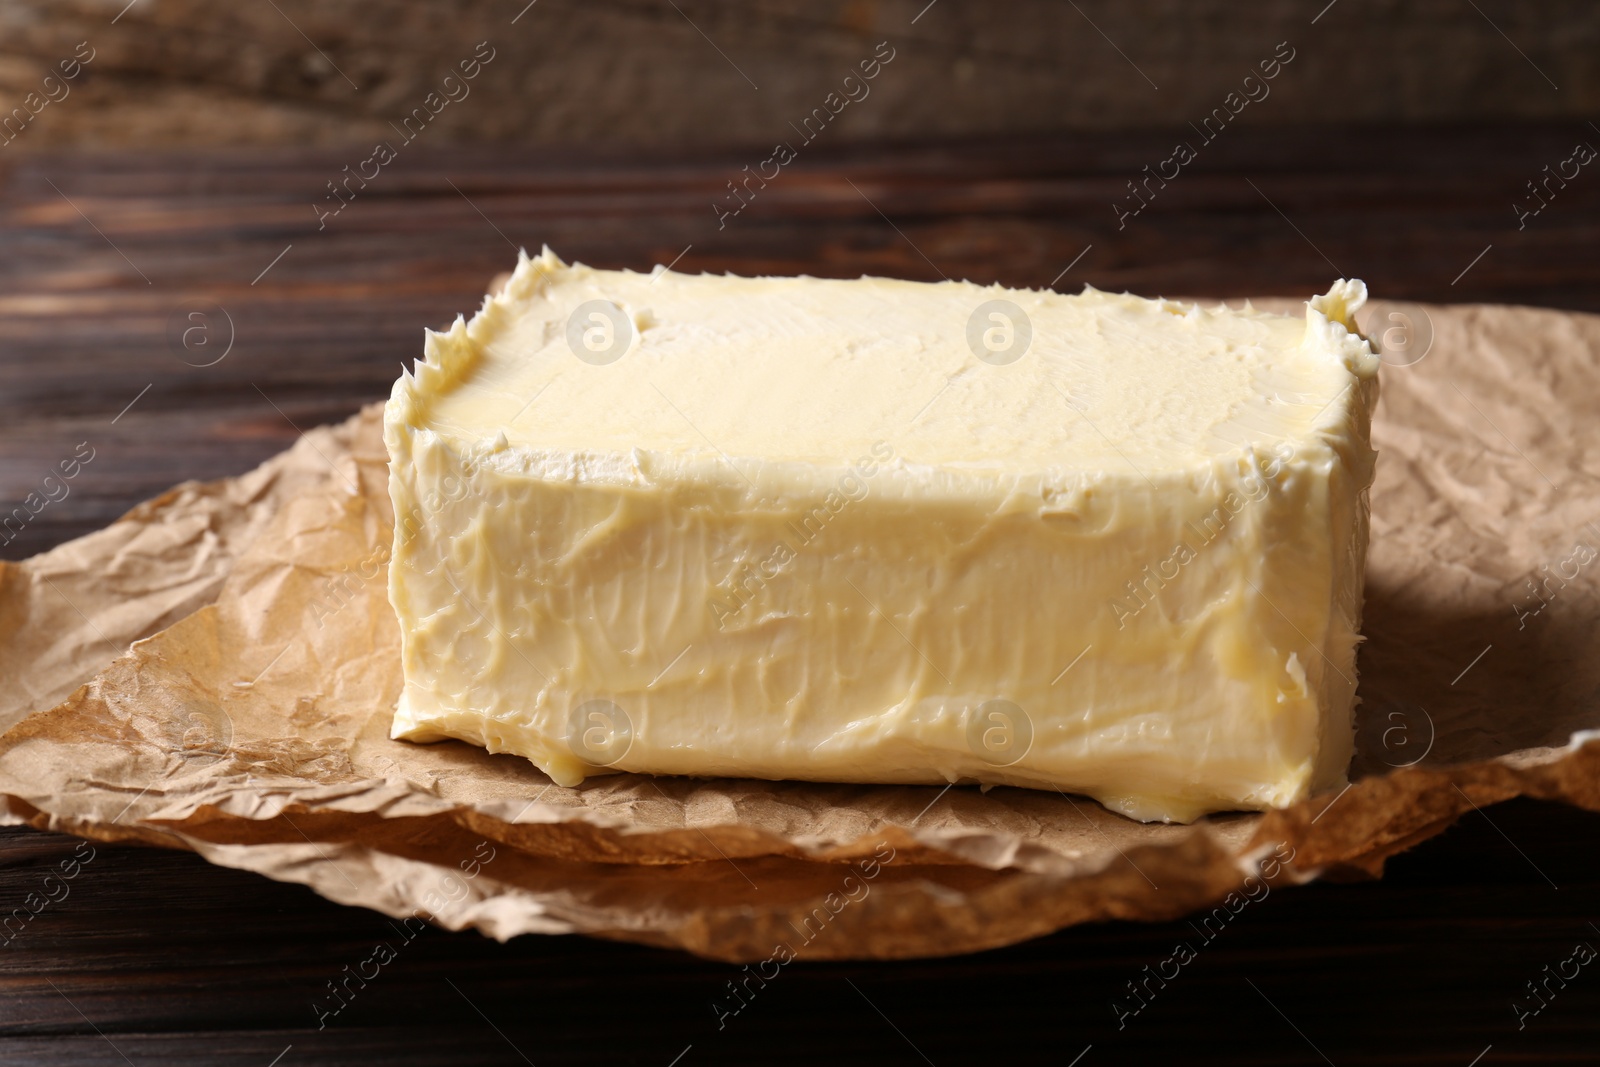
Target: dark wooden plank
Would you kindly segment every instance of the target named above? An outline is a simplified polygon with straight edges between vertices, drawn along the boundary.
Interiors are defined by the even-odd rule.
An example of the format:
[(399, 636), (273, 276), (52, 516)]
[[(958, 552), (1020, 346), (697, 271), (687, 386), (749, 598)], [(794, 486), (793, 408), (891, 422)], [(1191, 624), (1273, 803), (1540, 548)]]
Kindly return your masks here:
[[(44, 108), (17, 137), (18, 145), (302, 144), (370, 141), (441, 89), (457, 97), (428, 122), (424, 136), (439, 142), (670, 144), (768, 140), (842, 89), (857, 98), (828, 125), (829, 140), (1148, 127), (1200, 119), (1273, 54), (1294, 56), (1237, 121), (1278, 123), (1581, 119), (1600, 109), (1591, 56), (1600, 13), (1582, 0), (1330, 4), (1329, 0), (1013, 2), (998, 10), (987, 0), (679, 0), (674, 5), (636, 0), (456, 0), (448, 4), (393, 0), (334, 3), (298, 0), (218, 5), (201, 0), (124, 4), (87, 0), (8, 0), (0, 47), (0, 100), (14, 108), (62, 58), (93, 55), (64, 100)], [(886, 40), (894, 59), (864, 88), (842, 82)], [(467, 86), (442, 83), (484, 41), (494, 58)]]
[[(502, 946), (475, 935), (429, 930), (406, 943), (381, 916), (328, 903), (305, 889), (209, 866), (191, 854), (103, 847), (70, 883), (70, 895), (45, 909), (6, 945), (0, 987), (0, 1047), (9, 1062), (121, 1062), (84, 1018), (137, 1062), (267, 1062), (292, 1043), (295, 1064), (351, 1062), (371, 1055), (389, 1062), (521, 1062), (483, 1015), (535, 1064), (605, 1061), (663, 1065), (692, 1043), (692, 1063), (815, 1062), (845, 1049), (858, 1060), (922, 1062), (873, 1005), (935, 1063), (990, 1062), (1050, 1043), (1063, 1064), (1091, 1043), (1095, 1062), (1256, 1063), (1323, 1063), (1273, 1008), (1281, 1009), (1334, 1063), (1465, 1063), (1493, 1043), (1493, 1062), (1578, 1062), (1567, 1055), (1590, 1048), (1600, 989), (1586, 970), (1520, 1030), (1511, 1004), (1582, 941), (1600, 946), (1592, 922), (1600, 904), (1600, 816), (1523, 800), (1491, 809), (1394, 862), (1384, 882), (1285, 888), (1250, 906), (1208, 943), (1188, 923), (1094, 924), (1014, 947), (953, 960), (792, 966), (720, 1028), (712, 1006), (740, 970), (674, 953), (573, 938), (524, 938)], [(11, 829), (0, 834), (0, 901), (18, 901), (80, 846), (69, 838)], [(397, 957), (319, 1031), (316, 1006), (331, 1007), (326, 984), (369, 955), (379, 940), (397, 946)], [(1119, 1030), (1113, 1001), (1133, 1005), (1125, 986), (1170, 956), (1180, 940), (1196, 948), (1196, 958)]]

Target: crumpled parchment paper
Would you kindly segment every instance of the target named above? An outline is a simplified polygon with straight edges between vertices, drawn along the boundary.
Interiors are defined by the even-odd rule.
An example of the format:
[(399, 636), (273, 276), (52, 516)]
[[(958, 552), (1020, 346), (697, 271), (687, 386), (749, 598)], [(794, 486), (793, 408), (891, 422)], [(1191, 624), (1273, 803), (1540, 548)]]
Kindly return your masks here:
[(562, 789), (523, 760), (452, 742), (420, 747), (386, 736), (400, 682), (397, 627), (384, 592), (391, 521), (378, 405), (322, 430), (242, 478), (177, 488), (105, 529), (22, 563), (0, 565), (0, 663), (11, 682), (0, 702), (0, 819), (89, 836), (194, 849), (213, 862), (307, 884), (330, 899), (491, 934), (576, 932), (663, 945), (730, 960), (924, 957), (995, 947), (1096, 918), (1177, 918), (1266, 881), (1381, 871), (1383, 861), (1478, 807), (1523, 793), (1600, 809), (1600, 599), (1594, 596), (1600, 516), (1600, 317), (1525, 308), (1375, 304), (1364, 323), (1388, 350), (1375, 436), (1378, 449), (1353, 785), (1277, 812), (1215, 816), (1191, 826), (1139, 825), (1082, 798), (1029, 790), (840, 785), (610, 776)]

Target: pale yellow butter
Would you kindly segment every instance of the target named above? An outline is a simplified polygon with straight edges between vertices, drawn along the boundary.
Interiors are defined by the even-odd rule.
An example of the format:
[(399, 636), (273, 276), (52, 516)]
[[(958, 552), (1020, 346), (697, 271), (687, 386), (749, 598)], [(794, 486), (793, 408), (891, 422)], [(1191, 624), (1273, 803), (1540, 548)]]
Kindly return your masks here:
[(566, 786), (602, 770), (851, 782), (1008, 784), (1083, 793), (1137, 819), (1189, 820), (1209, 811), (1280, 806), (1341, 781), (1350, 755), (1377, 359), (1351, 323), (1365, 286), (1341, 281), (1297, 318), (1086, 291), (1074, 296), (953, 283), (633, 274), (565, 265), (546, 249), (468, 322), (427, 338), (426, 358), (396, 383), (384, 417), (397, 521), (389, 593), (401, 623), (405, 685), (392, 734), (419, 742), (453, 737), (524, 756)]

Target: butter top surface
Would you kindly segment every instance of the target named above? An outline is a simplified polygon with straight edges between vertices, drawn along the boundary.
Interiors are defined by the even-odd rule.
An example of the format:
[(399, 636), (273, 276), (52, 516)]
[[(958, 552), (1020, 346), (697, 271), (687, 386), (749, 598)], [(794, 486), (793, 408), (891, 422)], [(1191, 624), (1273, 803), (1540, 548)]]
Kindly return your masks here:
[(402, 421), (466, 449), (550, 457), (668, 455), (734, 463), (744, 475), (760, 463), (847, 466), (881, 440), (891, 440), (903, 464), (956, 471), (1179, 472), (1254, 445), (1301, 440), (1341, 423), (1340, 391), (1375, 373), (1377, 361), (1349, 321), (1366, 294), (1361, 282), (1340, 282), (1301, 317), (1086, 291), (1075, 295), (956, 282), (924, 283), (885, 279), (754, 278), (599, 270), (564, 263), (548, 250), (537, 258), (522, 257), (512, 279), (472, 321), (428, 337), (428, 359), (396, 386)]

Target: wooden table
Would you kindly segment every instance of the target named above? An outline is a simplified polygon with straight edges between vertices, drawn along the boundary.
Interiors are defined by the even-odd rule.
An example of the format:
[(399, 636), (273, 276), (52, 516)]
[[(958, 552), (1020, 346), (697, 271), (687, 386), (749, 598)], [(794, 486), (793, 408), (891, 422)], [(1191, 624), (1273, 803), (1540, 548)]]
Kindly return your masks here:
[[(1307, 294), (1343, 272), (1392, 299), (1522, 302), (1600, 312), (1600, 178), (1583, 173), (1519, 231), (1512, 204), (1545, 166), (1566, 158), (1585, 129), (1264, 132), (1233, 128), (1119, 229), (1127, 180), (1169, 155), (1175, 135), (1124, 135), (808, 152), (720, 228), (712, 203), (763, 151), (615, 156), (409, 146), (319, 230), (326, 186), (371, 152), (7, 157), (0, 179), (0, 499), (9, 510), (82, 441), (97, 451), (66, 497), (36, 514), (0, 551), (15, 560), (95, 528), (178, 480), (236, 474), (289, 444), (299, 428), (340, 418), (386, 392), (401, 363), (420, 353), (421, 330), (470, 311), (520, 243), (601, 266), (850, 276), (863, 272), (1075, 289), (1084, 283), (1151, 294)], [(793, 967), (720, 1032), (710, 1007), (736, 969), (669, 952), (570, 938), (524, 938), (507, 945), (430, 929), (322, 1031), (311, 1002), (391, 932), (384, 918), (176, 852), (100, 846), (69, 891), (0, 948), (0, 1059), (7, 1063), (484, 1064), (785, 1062), (984, 1063), (1028, 1055), (1065, 1063), (1577, 1063), (1600, 1057), (1600, 971), (1587, 967), (1519, 1030), (1512, 1004), (1583, 941), (1600, 948), (1600, 816), (1522, 800), (1491, 809), (1393, 862), (1384, 882), (1274, 890), (1119, 1030), (1110, 1003), (1192, 931), (1186, 924), (1100, 924), (969, 958), (886, 964), (822, 964)], [(79, 845), (71, 838), (13, 829), (0, 833), (0, 906), (16, 906)]]

